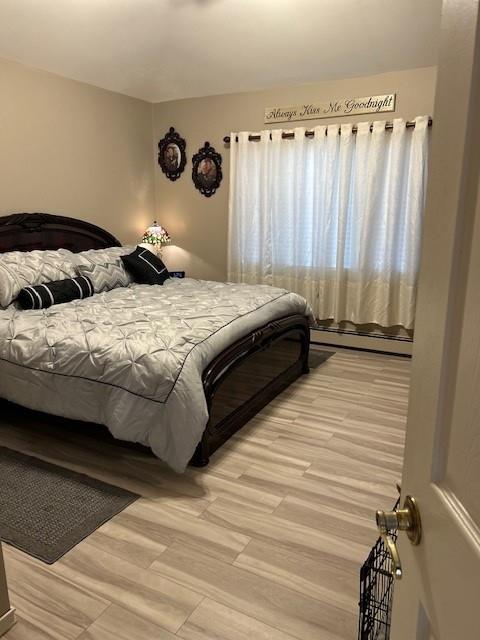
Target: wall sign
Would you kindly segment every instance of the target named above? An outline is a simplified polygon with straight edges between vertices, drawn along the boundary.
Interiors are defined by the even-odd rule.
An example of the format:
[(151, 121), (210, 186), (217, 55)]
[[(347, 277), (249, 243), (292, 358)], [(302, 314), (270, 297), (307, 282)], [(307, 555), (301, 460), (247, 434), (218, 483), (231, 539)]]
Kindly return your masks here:
[(326, 118), (330, 117), (354, 115), (372, 113), (391, 112), (395, 110), (396, 94), (387, 94), (385, 95), (369, 96), (358, 98), (347, 98), (307, 104), (290, 107), (269, 107), (265, 109), (264, 123), (266, 124)]

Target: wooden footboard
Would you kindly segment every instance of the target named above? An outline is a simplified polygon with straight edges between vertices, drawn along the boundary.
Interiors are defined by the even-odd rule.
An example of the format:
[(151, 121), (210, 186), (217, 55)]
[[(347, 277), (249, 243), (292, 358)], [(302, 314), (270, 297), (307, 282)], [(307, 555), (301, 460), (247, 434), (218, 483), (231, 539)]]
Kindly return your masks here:
[(310, 339), (308, 319), (300, 315), (292, 315), (270, 322), (263, 327), (239, 340), (213, 360), (202, 376), (210, 417), (202, 438), (191, 461), (192, 466), (205, 466), (209, 460), (209, 456), (276, 396), (301, 375), (308, 372), (308, 359)]

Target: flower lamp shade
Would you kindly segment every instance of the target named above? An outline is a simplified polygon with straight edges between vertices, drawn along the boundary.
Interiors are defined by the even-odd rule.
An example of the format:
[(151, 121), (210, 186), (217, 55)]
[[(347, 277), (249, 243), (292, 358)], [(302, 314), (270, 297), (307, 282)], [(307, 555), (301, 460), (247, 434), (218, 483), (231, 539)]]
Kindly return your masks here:
[(149, 249), (150, 248), (156, 253), (161, 255), (162, 247), (171, 243), (171, 239), (166, 229), (154, 221), (152, 225), (146, 229), (142, 239), (142, 244), (150, 245)]

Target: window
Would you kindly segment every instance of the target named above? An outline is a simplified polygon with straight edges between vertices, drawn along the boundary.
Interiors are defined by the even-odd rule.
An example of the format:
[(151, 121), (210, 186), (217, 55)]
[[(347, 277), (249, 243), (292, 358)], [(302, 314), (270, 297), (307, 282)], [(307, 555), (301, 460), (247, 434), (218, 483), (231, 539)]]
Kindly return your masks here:
[(415, 119), (415, 126), (408, 127), (403, 119), (395, 119), (388, 131), (384, 121), (359, 123), (355, 131), (350, 124), (315, 127), (313, 137), (305, 137), (305, 128), (294, 129), (294, 138), (283, 138), (281, 130), (262, 131), (260, 141), (250, 141), (248, 132), (238, 133), (238, 142), (232, 142), (231, 155), (229, 250), (229, 279), (253, 283), (265, 283), (286, 288), (306, 296), (318, 319), (346, 320), (360, 324), (375, 323), (383, 326), (402, 325), (407, 328), (413, 327), (416, 283), (419, 263), (421, 229), (425, 195), (428, 143), (428, 117)]

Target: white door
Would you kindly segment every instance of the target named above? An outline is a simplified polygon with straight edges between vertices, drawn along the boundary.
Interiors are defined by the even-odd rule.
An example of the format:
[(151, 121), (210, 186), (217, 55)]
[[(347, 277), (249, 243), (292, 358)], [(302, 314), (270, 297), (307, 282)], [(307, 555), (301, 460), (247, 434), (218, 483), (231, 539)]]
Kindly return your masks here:
[(403, 578), (395, 584), (391, 640), (480, 640), (480, 31), (478, 0), (445, 0), (443, 6), (441, 46), (430, 160), (429, 180), (418, 300), (405, 463), (402, 485), (402, 503), (407, 493), (417, 498), (423, 527), (422, 543), (413, 547), (404, 533), (399, 533), (398, 548), (403, 567)]

